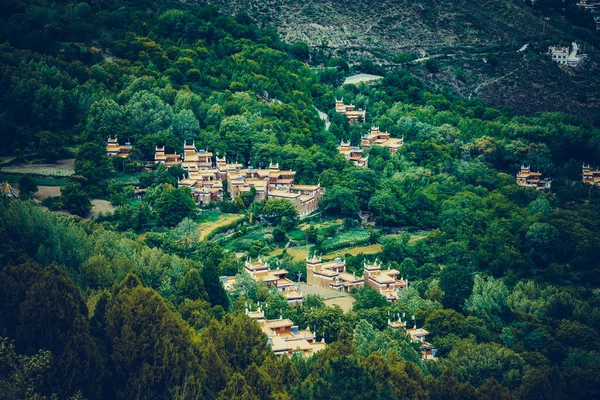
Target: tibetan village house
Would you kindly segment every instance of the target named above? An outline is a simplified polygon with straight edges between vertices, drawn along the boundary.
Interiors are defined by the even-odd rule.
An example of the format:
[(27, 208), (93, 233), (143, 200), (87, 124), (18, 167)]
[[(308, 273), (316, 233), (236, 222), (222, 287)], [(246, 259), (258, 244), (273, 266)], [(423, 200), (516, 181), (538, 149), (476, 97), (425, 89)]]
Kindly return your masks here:
[(422, 354), (421, 357), (423, 361), (432, 360), (438, 359), (435, 355), (435, 351), (430, 343), (425, 340), (426, 336), (428, 336), (429, 332), (422, 328), (417, 328), (415, 323), (413, 328), (407, 330), (407, 334), (412, 341), (421, 343)]
[(124, 158), (128, 157), (129, 153), (132, 149), (131, 143), (128, 141), (123, 145), (119, 145), (117, 137), (113, 138), (108, 137), (107, 141), (106, 150), (108, 157), (112, 157), (117, 156)]
[(354, 163), (356, 166), (366, 168), (368, 167), (368, 157), (363, 157), (363, 149), (355, 146), (351, 146), (350, 142), (346, 142), (346, 143), (342, 140), (338, 149), (340, 154), (341, 154), (348, 160)]
[(582, 182), (593, 185), (594, 186), (600, 186), (600, 170), (592, 170), (589, 165), (583, 165), (582, 168)]
[(366, 110), (358, 109), (360, 110), (355, 110), (355, 106), (351, 104), (347, 105), (343, 104), (343, 100), (336, 100), (335, 108), (336, 112), (341, 114), (345, 114), (347, 118), (349, 123), (365, 122), (366, 118)]
[(559, 46), (551, 46), (548, 51), (552, 58), (552, 60), (560, 65), (563, 65), (571, 67), (576, 67), (586, 58), (586, 54), (579, 54), (579, 47), (577, 43), (573, 42), (571, 48), (567, 47)]
[[(397, 314), (397, 320), (392, 320), (388, 317), (388, 326), (394, 329), (402, 329), (406, 330), (406, 334), (409, 339), (414, 342), (417, 342), (421, 344), (421, 358), (423, 361), (434, 360), (438, 358), (435, 355), (436, 351), (429, 342), (427, 342), (425, 338), (429, 335), (429, 332), (421, 328), (417, 328), (416, 323), (414, 323), (413, 328), (407, 328), (407, 321), (403, 321), (399, 314)], [(414, 322), (414, 315), (412, 318)]]
[(166, 168), (174, 166), (181, 165), (181, 156), (175, 152), (171, 154), (172, 153), (165, 153), (165, 147), (155, 147), (155, 153), (154, 164), (164, 164)]
[(382, 264), (377, 262), (377, 260), (372, 264), (364, 263), (364, 282), (365, 286), (371, 287), (386, 298), (389, 302), (395, 302), (398, 298), (397, 291), (408, 287), (408, 282), (402, 278), (398, 279), (399, 271), (394, 269), (382, 270), (381, 268)]
[(289, 170), (281, 170), (278, 163), (269, 165), (269, 169), (259, 169), (249, 166), (245, 169), (240, 163), (228, 163), (225, 157), (216, 157), (216, 163), (213, 165), (213, 153), (197, 149), (194, 143), (190, 144), (184, 143), (184, 150), (183, 155), (165, 153), (165, 148), (156, 147), (155, 164), (161, 163), (168, 167), (179, 165), (188, 172), (188, 177), (178, 180), (179, 186), (189, 187), (198, 204), (206, 204), (212, 201), (223, 201), (223, 181), (227, 182), (227, 188), (232, 200), (241, 194), (255, 190), (255, 201), (283, 198), (292, 201), (300, 216), (305, 216), (317, 210), (319, 202), (323, 199), (324, 189), (319, 185), (298, 185), (294, 184), (296, 172)]
[(384, 147), (389, 149), (390, 153), (393, 155), (397, 152), (399, 148), (403, 146), (404, 142), (404, 138), (392, 138), (389, 133), (385, 132), (381, 132), (378, 127), (372, 126), (370, 133), (366, 135), (361, 138), (361, 145), (363, 149), (368, 150), (371, 146), (376, 145)]
[(204, 150), (200, 150), (196, 149), (194, 141), (191, 145), (184, 141), (184, 148), (183, 159), (181, 165), (183, 169), (188, 170), (196, 170), (194, 169), (204, 170), (213, 169), (213, 163), (212, 158), (213, 154)]
[(271, 163), (268, 169), (256, 169), (252, 167), (245, 169), (238, 168), (228, 169), (226, 163), (222, 164), (227, 170), (227, 180), (228, 190), (234, 200), (240, 193), (249, 192), (253, 187), (256, 191), (255, 200), (260, 201), (267, 199), (286, 199), (292, 202), (301, 217), (310, 214), (318, 209), (318, 204), (323, 197), (324, 189), (318, 185), (294, 185), (296, 171), (287, 170), (281, 170), (278, 164)]
[(259, 309), (255, 311), (246, 310), (246, 315), (258, 323), (262, 330), (266, 335), (268, 339), (268, 343), (276, 356), (290, 356), (296, 352), (300, 352), (305, 356), (310, 356), (326, 347), (325, 340), (317, 341), (315, 334), (310, 331), (308, 327), (304, 330), (299, 329), (291, 320), (280, 317), (280, 319), (267, 320), (261, 307), (259, 305)]
[(349, 292), (351, 288), (359, 288), (364, 286), (364, 282), (363, 277), (352, 274), (346, 272), (346, 266), (345, 261), (337, 257), (332, 261), (323, 263), (321, 258), (314, 255), (311, 257), (307, 257), (306, 261), (307, 271), (307, 282), (309, 285), (331, 289), (340, 291)]
[(219, 201), (223, 199), (223, 185), (219, 171), (213, 166), (212, 153), (202, 150), (196, 149), (194, 141), (191, 145), (184, 142), (184, 146), (183, 159), (180, 165), (188, 173), (188, 177), (178, 181), (179, 187), (189, 187), (197, 203), (202, 204), (206, 204), (212, 201)]
[[(288, 270), (277, 268), (278, 269), (272, 268), (259, 257), (256, 261), (246, 260), (245, 265), (244, 272), (248, 274), (254, 281), (264, 281), (267, 287), (271, 289), (276, 288), (286, 299), (289, 304), (302, 304), (303, 298), (302, 294), (295, 283), (286, 277)], [(235, 278), (231, 277), (227, 277), (224, 281), (224, 287), (231, 289)]]
[(530, 166), (521, 166), (520, 171), (516, 174), (517, 185), (521, 186), (526, 187), (534, 188), (538, 190), (550, 190), (552, 182), (550, 178), (542, 178), (542, 174), (539, 172), (532, 172)]

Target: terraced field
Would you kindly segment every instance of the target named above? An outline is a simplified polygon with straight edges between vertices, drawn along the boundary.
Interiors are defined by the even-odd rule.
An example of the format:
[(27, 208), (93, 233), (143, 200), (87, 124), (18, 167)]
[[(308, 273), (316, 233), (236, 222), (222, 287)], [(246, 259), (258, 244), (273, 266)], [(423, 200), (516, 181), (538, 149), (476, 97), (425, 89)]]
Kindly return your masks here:
[(201, 222), (198, 226), (198, 231), (199, 233), (198, 240), (202, 241), (206, 238), (212, 233), (216, 230), (223, 227), (228, 225), (236, 221), (241, 221), (244, 219), (244, 215), (240, 214), (221, 214), (217, 219), (211, 218), (205, 222)]
[[(381, 252), (382, 248), (380, 244), (373, 244), (373, 245), (353, 247), (342, 249), (321, 256), (325, 260), (329, 260), (334, 258), (339, 255), (350, 254), (354, 256), (361, 253), (366, 254), (375, 254)], [(300, 262), (305, 260), (307, 256), (307, 251), (305, 247), (298, 247), (294, 248), (290, 248), (286, 249), (287, 253), (291, 255), (294, 262), (295, 261)], [(283, 253), (283, 249), (278, 249), (270, 253), (271, 256), (278, 256)]]
[(24, 164), (4, 167), (0, 169), (0, 172), (15, 174), (25, 174), (58, 177), (67, 177), (74, 174), (73, 158), (67, 160), (60, 160), (55, 163), (49, 164)]

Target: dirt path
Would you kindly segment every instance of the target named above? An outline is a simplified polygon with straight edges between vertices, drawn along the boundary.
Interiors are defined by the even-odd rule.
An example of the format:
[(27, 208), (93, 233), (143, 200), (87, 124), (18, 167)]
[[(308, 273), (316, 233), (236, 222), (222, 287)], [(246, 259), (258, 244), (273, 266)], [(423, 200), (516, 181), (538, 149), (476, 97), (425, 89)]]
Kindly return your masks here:
[(328, 130), (329, 130), (330, 124), (331, 124), (328, 118), (328, 115), (325, 113), (319, 110), (315, 108), (317, 111), (320, 119), (324, 121), (325, 123), (325, 129)]
[(500, 77), (487, 81), (484, 82), (477, 86), (469, 96), (468, 98), (471, 99), (474, 94), (476, 95), (479, 90), (486, 86), (488, 86), (501, 80), (507, 77), (512, 75), (523, 68), (523, 66), (520, 67)]

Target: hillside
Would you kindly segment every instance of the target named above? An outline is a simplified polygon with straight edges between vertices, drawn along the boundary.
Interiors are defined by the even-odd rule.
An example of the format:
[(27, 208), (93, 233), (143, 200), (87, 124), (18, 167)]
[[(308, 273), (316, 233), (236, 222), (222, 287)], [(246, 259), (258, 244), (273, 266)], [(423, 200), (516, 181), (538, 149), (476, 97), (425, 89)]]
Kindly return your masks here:
[[(495, 107), (509, 109), (518, 114), (531, 114), (541, 111), (564, 111), (581, 116), (591, 121), (600, 115), (600, 85), (596, 77), (598, 71), (597, 52), (588, 52), (593, 61), (576, 70), (565, 72), (552, 63), (545, 54), (549, 45), (592, 39), (592, 31), (570, 26), (564, 17), (549, 9), (535, 9), (520, 1), (507, 0), (503, 1), (419, 1), (407, 0), (374, 2), (366, 6), (361, 2), (351, 1), (297, 2), (285, 0), (210, 0), (230, 14), (246, 13), (261, 26), (276, 29), (283, 40), (290, 43), (305, 42), (312, 48), (313, 63), (322, 62), (317, 55), (321, 50), (327, 55), (342, 57), (355, 63), (371, 60), (390, 69), (410, 67), (412, 71), (432, 87), (450, 86), (461, 95), (468, 97), (479, 97)], [(424, 67), (427, 58), (438, 58), (443, 73), (430, 75)], [(402, 54), (422, 60), (407, 64), (397, 64)], [(484, 61), (491, 58), (498, 60), (493, 68)], [(527, 43), (528, 47), (525, 55), (516, 51)], [(582, 18), (588, 22), (592, 18), (584, 14)]]
[(225, 0), (210, 0), (214, 4), (233, 14), (246, 13), (263, 26), (277, 28), (282, 39), (289, 42), (305, 41), (311, 46), (322, 46), (341, 54), (360, 55), (374, 53), (381, 56), (419, 49), (431, 50), (446, 47), (463, 47), (505, 44), (515, 38), (535, 36), (542, 31), (541, 20), (520, 2), (484, 0), (479, 2), (442, 0), (438, 1), (387, 0), (366, 4), (359, 1), (313, 1), (297, 2), (289, 0), (251, 0), (247, 1)]

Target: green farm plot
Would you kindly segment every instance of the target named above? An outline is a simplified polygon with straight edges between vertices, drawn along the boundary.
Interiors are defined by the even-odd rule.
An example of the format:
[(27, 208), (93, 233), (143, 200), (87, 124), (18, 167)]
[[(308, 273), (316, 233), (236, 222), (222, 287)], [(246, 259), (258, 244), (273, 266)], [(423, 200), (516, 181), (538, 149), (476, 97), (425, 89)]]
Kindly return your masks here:
[[(65, 185), (67, 181), (67, 178), (57, 177), (38, 176), (34, 176), (34, 180), (37, 186), (51, 186), (56, 187)], [(0, 182), (7, 182), (12, 185), (18, 185), (21, 175), (17, 174), (12, 174), (4, 173), (0, 172)]]
[(305, 237), (304, 231), (303, 231), (299, 229), (295, 229), (287, 233), (288, 237), (295, 241), (303, 241)]
[(241, 236), (230, 241), (223, 246), (227, 250), (239, 252), (240, 251), (244, 252), (249, 250), (252, 245), (259, 241), (265, 241), (265, 236), (271, 234), (273, 228), (263, 228), (251, 231)]
[(382, 252), (382, 246), (379, 244), (371, 244), (373, 245), (354, 247), (347, 249), (343, 249), (339, 250), (335, 253), (330, 254), (322, 256), (324, 260), (327, 260), (335, 258), (336, 254), (340, 255), (344, 255), (349, 254), (353, 256), (360, 254), (368, 255), (375, 254)]
[[(408, 245), (413, 245), (418, 241), (423, 239), (426, 238), (429, 233), (429, 231), (419, 231), (417, 232), (411, 233), (411, 236), (408, 242)], [(398, 236), (400, 235), (394, 234), (390, 235), (386, 235), (386, 237), (393, 237)]]
[(0, 165), (3, 165), (8, 164), (16, 158), (17, 157), (0, 157)]
[(199, 223), (212, 222), (216, 222), (216, 221), (229, 214), (226, 214), (216, 210), (204, 210), (200, 215), (201, 216), (197, 219)]
[(73, 175), (75, 171), (63, 170), (57, 167), (41, 166), (17, 166), (13, 167), (6, 167), (2, 168), (2, 172), (16, 174), (22, 174), (39, 175), (50, 176), (67, 177)]
[(46, 176), (59, 177), (67, 177), (74, 174), (73, 160), (71, 158), (67, 160), (60, 160), (55, 163), (49, 164), (24, 164), (4, 167), (0, 169), (1, 172), (15, 174), (25, 174)]
[(356, 245), (363, 244), (369, 239), (369, 231), (365, 229), (356, 228), (351, 230), (343, 231), (333, 237), (334, 238), (326, 239), (323, 243), (321, 247), (327, 251), (340, 248), (348, 247)]
[(135, 185), (139, 184), (139, 179), (143, 173), (119, 173), (109, 179), (114, 180), (120, 183), (125, 184)]
[[(333, 259), (337, 256), (341, 256), (348, 254), (355, 256), (361, 253), (367, 255), (380, 253), (383, 247), (379, 244), (373, 244), (373, 245), (343, 248), (330, 253), (321, 255), (323, 260), (329, 260)], [(304, 261), (306, 258), (308, 253), (306, 247), (296, 247), (285, 249), (287, 253), (291, 256), (293, 261), (300, 262)], [(284, 249), (278, 249), (270, 253), (271, 256), (279, 256), (283, 253)]]
[[(313, 223), (313, 226), (318, 229), (321, 228), (325, 228), (333, 226), (342, 226), (343, 222), (343, 220), (339, 219), (327, 219), (327, 220), (320, 222), (317, 223)], [(301, 223), (299, 227), (299, 229), (303, 231), (309, 228), (310, 227), (310, 223)]]

